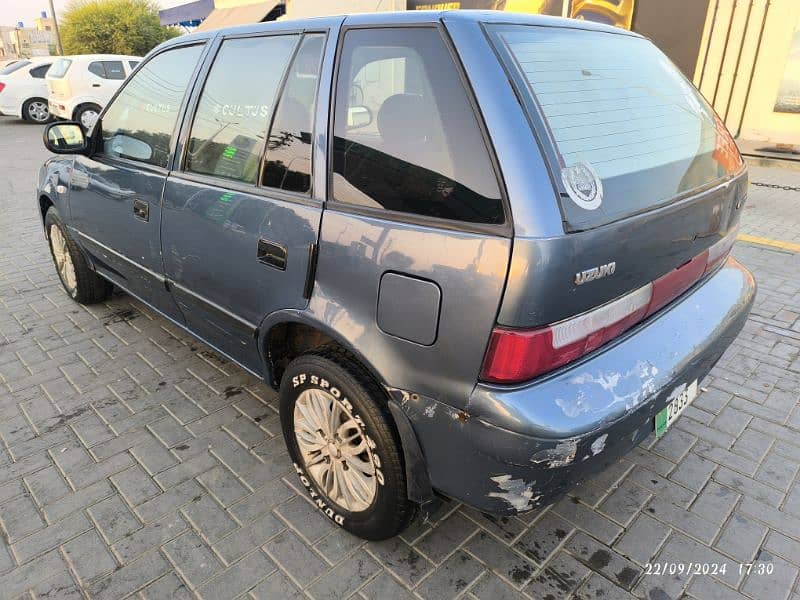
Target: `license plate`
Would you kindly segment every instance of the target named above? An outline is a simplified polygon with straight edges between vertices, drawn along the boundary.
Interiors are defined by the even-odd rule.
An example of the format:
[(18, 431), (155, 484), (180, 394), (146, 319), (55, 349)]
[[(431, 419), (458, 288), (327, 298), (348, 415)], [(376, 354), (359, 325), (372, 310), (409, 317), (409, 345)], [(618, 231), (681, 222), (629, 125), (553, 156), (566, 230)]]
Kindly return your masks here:
[(697, 394), (698, 384), (697, 380), (695, 380), (687, 386), (676, 388), (670, 396), (672, 398), (663, 409), (656, 414), (655, 419), (655, 430), (657, 438), (661, 437), (669, 427), (695, 398)]

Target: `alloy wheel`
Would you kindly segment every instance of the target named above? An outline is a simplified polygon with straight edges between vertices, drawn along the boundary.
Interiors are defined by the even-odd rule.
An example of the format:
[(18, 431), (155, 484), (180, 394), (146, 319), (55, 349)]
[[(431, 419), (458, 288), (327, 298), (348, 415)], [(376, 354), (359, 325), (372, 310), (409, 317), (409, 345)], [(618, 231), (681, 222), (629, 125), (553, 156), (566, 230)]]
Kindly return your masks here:
[(33, 121), (39, 123), (43, 123), (49, 120), (49, 111), (47, 103), (42, 101), (33, 101), (28, 104), (27, 111), (27, 116)]
[(360, 426), (344, 404), (327, 391), (319, 389), (306, 389), (296, 400), (294, 410), (294, 428), (295, 438), (307, 471), (330, 501), (347, 511), (356, 512), (364, 511), (372, 505), (377, 492), (376, 473), (372, 451)]
[(77, 280), (74, 265), (67, 244), (65, 237), (58, 226), (54, 224), (50, 226), (50, 242), (54, 259), (59, 276), (70, 295), (74, 297), (77, 289)]

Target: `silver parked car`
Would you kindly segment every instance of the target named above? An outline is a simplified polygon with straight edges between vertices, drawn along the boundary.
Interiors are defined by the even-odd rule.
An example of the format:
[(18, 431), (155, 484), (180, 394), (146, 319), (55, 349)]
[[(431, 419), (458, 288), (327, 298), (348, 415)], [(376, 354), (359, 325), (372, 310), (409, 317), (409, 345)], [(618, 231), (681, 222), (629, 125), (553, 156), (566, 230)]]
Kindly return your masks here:
[(751, 273), (729, 256), (748, 188), (745, 166), (729, 133), (702, 97), (659, 50), (639, 35), (592, 23), (490, 12), (457, 11), (377, 14), (267, 23), (183, 36), (153, 50), (103, 111), (90, 132), (71, 122), (48, 125), (44, 142), (56, 155), (41, 168), (37, 198), (55, 264), (67, 293), (80, 303), (103, 302), (116, 285), (279, 390), (281, 422), (294, 469), (316, 505), (333, 521), (365, 539), (393, 536), (408, 524), (418, 506), (428, 511), (439, 494), (500, 516), (531, 510), (551, 501), (652, 434), (660, 436), (698, 393), (698, 385), (742, 328), (755, 296)]

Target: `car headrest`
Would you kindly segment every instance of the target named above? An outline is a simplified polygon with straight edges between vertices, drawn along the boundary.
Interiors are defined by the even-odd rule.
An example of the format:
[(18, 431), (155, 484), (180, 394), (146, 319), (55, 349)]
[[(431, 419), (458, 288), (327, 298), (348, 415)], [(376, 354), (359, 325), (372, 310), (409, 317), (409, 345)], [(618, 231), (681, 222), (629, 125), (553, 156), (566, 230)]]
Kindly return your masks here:
[(379, 132), (387, 149), (407, 147), (411, 144), (423, 142), (430, 133), (428, 124), (430, 113), (422, 96), (416, 94), (400, 93), (388, 97), (383, 103), (378, 111), (377, 122)]

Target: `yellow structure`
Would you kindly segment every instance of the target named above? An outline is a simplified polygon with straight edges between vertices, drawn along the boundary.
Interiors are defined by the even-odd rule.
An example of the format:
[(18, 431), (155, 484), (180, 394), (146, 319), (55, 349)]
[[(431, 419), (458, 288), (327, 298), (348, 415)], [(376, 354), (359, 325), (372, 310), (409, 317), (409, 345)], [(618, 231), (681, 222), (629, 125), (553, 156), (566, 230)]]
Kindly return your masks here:
[(766, 147), (800, 146), (800, 32), (800, 2), (796, 0), (712, 0), (706, 22), (701, 50), (694, 76), (694, 82), (720, 115), (730, 130), (740, 139), (755, 141)]

